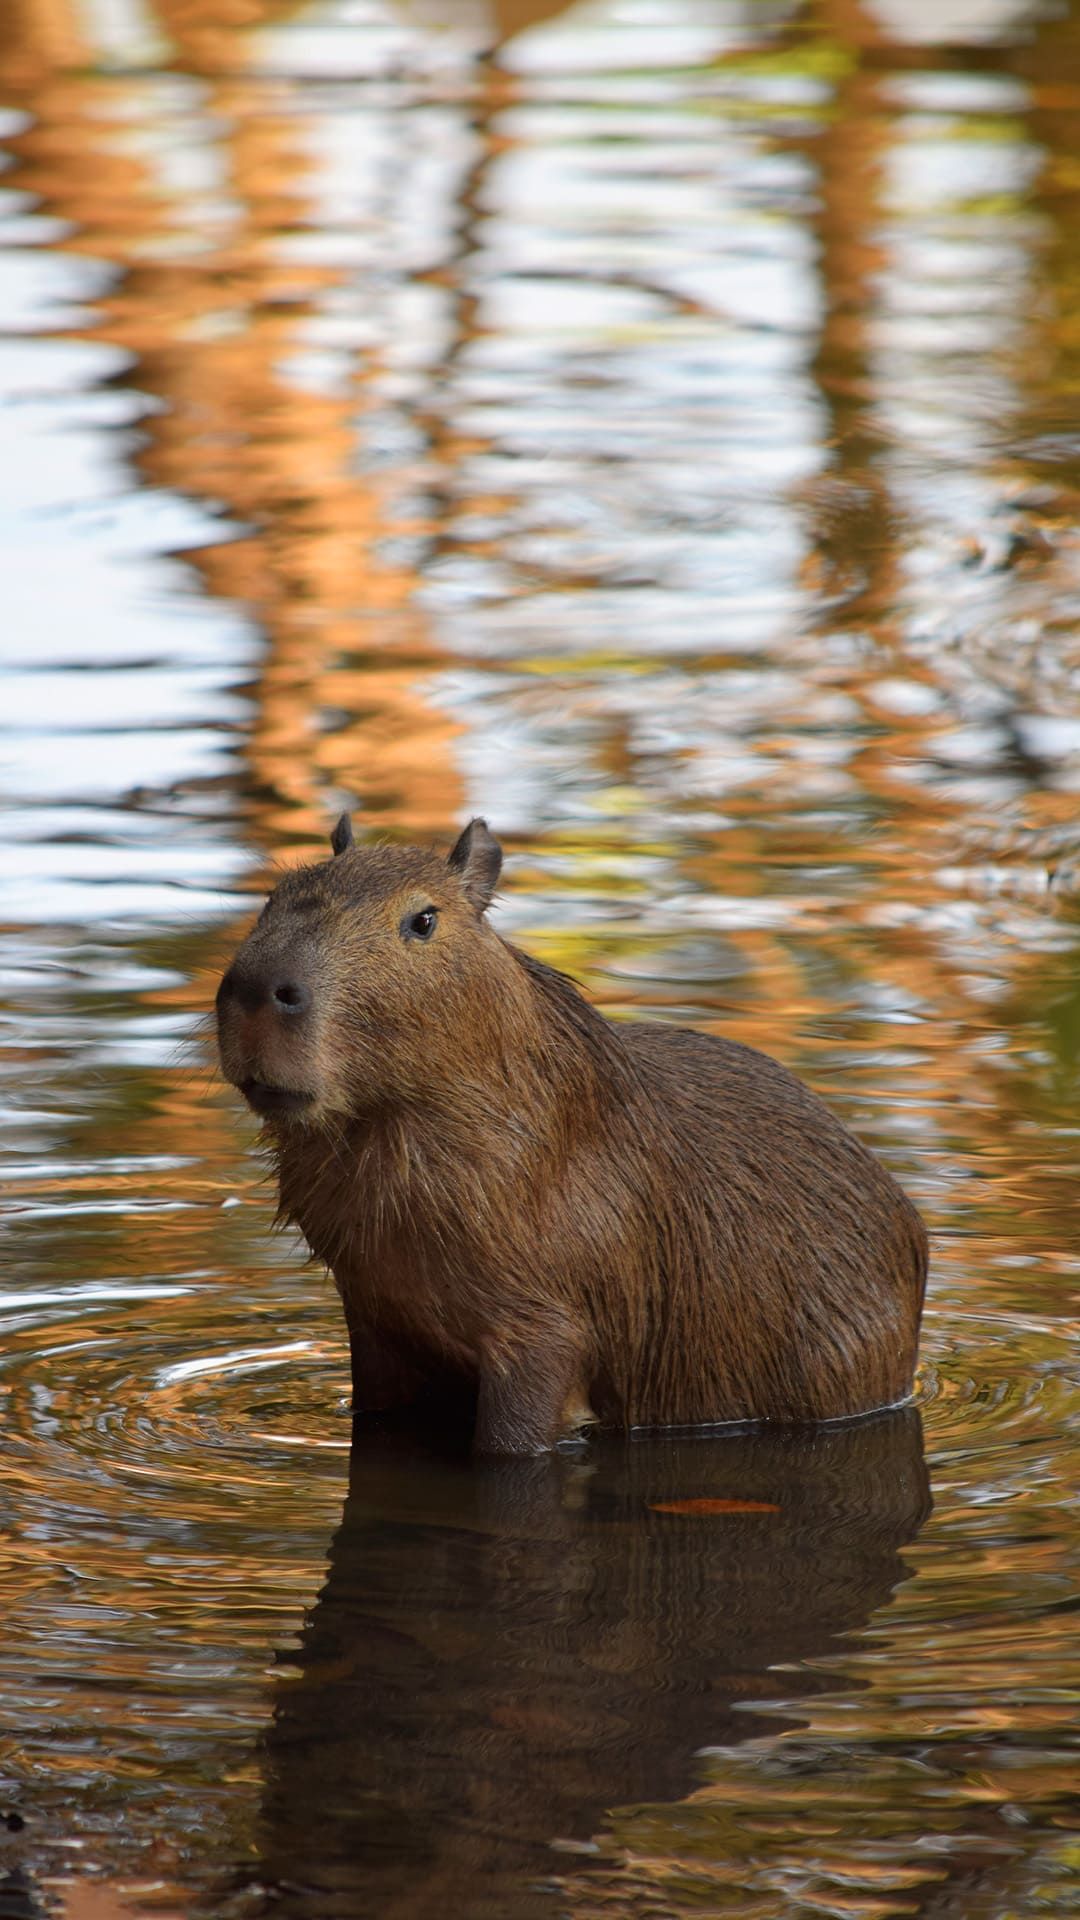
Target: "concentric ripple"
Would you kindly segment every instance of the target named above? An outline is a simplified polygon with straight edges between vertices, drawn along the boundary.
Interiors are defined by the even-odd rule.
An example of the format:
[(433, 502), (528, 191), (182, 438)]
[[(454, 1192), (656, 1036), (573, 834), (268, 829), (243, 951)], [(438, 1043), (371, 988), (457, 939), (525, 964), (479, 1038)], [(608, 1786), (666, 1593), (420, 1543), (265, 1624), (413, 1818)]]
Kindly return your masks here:
[(129, 1477), (150, 1477), (161, 1495), (170, 1488), (183, 1508), (207, 1498), (242, 1497), (256, 1475), (266, 1492), (289, 1484), (275, 1450), (349, 1451), (347, 1354), (341, 1332), (334, 1327), (330, 1284), (304, 1279), (318, 1333), (305, 1337), (296, 1300), (260, 1301), (243, 1330), (236, 1299), (251, 1277), (225, 1282), (202, 1275), (163, 1286), (96, 1287), (34, 1297), (34, 1304), (50, 1310), (44, 1327), (32, 1313), (19, 1315), (16, 1329), (0, 1320), (5, 1352), (0, 1381), (9, 1468), (20, 1451), (47, 1473), (57, 1502), (83, 1508), (90, 1486), (101, 1500), (122, 1494)]

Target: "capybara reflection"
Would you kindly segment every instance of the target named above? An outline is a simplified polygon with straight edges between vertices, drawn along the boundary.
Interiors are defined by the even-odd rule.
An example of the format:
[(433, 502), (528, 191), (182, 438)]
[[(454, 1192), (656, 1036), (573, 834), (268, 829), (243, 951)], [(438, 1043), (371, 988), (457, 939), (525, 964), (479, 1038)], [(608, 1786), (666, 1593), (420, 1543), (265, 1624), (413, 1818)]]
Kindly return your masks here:
[(464, 1391), (479, 1452), (539, 1453), (593, 1420), (625, 1428), (748, 1421), (817, 1422), (898, 1403), (911, 1388), (926, 1269), (926, 1236), (916, 1211), (883, 1167), (797, 1079), (771, 1058), (734, 1042), (665, 1024), (609, 1022), (571, 981), (501, 939), (485, 917), (501, 868), (501, 850), (481, 819), (470, 822), (447, 857), (423, 848), (356, 847), (346, 816), (332, 835), (333, 858), (283, 877), (222, 980), (217, 1003), (222, 1069), (264, 1121), (279, 1175), (281, 1218), (296, 1224), (338, 1283), (349, 1326), (356, 1408), (378, 1411)]
[[(872, 1420), (798, 1431), (763, 1428), (722, 1437), (653, 1435), (624, 1444), (602, 1435), (587, 1455), (466, 1463), (399, 1432), (358, 1426), (346, 1512), (330, 1553), (327, 1583), (298, 1641), (291, 1636), (262, 1748), (263, 1800), (251, 1873), (266, 1900), (234, 1909), (289, 1920), (495, 1920), (786, 1912), (772, 1870), (801, 1830), (809, 1882), (820, 1860), (822, 1826), (812, 1818), (816, 1780), (762, 1786), (759, 1819), (732, 1857), (724, 1798), (671, 1805), (707, 1782), (714, 1766), (700, 1751), (756, 1739), (781, 1750), (817, 1695), (843, 1691), (853, 1724), (831, 1737), (830, 1766), (849, 1770), (879, 1728), (880, 1713), (860, 1729), (858, 1672), (848, 1673), (846, 1643), (910, 1573), (899, 1550), (917, 1534), (930, 1506), (918, 1411), (911, 1406)], [(630, 1828), (645, 1870), (624, 1869), (629, 1807), (654, 1809)], [(671, 1877), (651, 1878), (650, 1861), (667, 1855)]]

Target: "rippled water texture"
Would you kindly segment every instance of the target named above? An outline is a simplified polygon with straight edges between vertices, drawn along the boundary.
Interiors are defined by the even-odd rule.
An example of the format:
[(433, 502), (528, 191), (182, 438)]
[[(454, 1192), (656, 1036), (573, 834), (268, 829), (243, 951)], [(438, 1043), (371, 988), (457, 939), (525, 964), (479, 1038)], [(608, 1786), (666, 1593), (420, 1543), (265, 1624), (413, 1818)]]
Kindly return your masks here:
[[(0, 10), (0, 624), (5, 970), (0, 1121), (6, 1166), (0, 1412), (0, 1905), (17, 1920), (52, 1900), (87, 1920), (146, 1903), (169, 1913), (501, 1920), (528, 1915), (1024, 1919), (1080, 1909), (1076, 1633), (1080, 1097), (1080, 14), (996, 0), (587, 0), (571, 7), (326, 0), (9, 0)], [(249, 1124), (209, 1076), (198, 1034), (218, 963), (275, 865), (311, 852), (346, 799), (372, 834), (437, 837), (482, 810), (509, 849), (503, 930), (576, 975), (611, 1012), (695, 1021), (775, 1051), (816, 1085), (904, 1178), (935, 1232), (919, 1412), (818, 1438), (604, 1442), (588, 1458), (484, 1469), (350, 1440), (346, 1351), (333, 1290), (271, 1223)]]

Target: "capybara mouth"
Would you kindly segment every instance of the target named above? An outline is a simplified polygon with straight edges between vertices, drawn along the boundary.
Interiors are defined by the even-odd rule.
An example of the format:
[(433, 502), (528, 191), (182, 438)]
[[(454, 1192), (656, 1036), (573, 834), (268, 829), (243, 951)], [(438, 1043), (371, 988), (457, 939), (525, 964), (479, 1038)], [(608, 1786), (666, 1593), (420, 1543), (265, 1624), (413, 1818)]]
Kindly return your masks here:
[(315, 1097), (313, 1093), (274, 1086), (250, 1077), (239, 1085), (239, 1090), (251, 1108), (262, 1117), (301, 1114), (313, 1104)]

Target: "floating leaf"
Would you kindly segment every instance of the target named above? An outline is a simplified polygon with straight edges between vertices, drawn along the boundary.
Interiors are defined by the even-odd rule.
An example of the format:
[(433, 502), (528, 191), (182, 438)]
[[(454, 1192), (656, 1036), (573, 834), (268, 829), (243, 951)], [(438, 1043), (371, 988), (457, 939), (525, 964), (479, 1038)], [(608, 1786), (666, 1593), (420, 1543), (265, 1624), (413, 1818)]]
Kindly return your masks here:
[(650, 1504), (650, 1511), (686, 1515), (705, 1515), (750, 1512), (780, 1512), (780, 1507), (774, 1504), (760, 1501), (703, 1497)]

